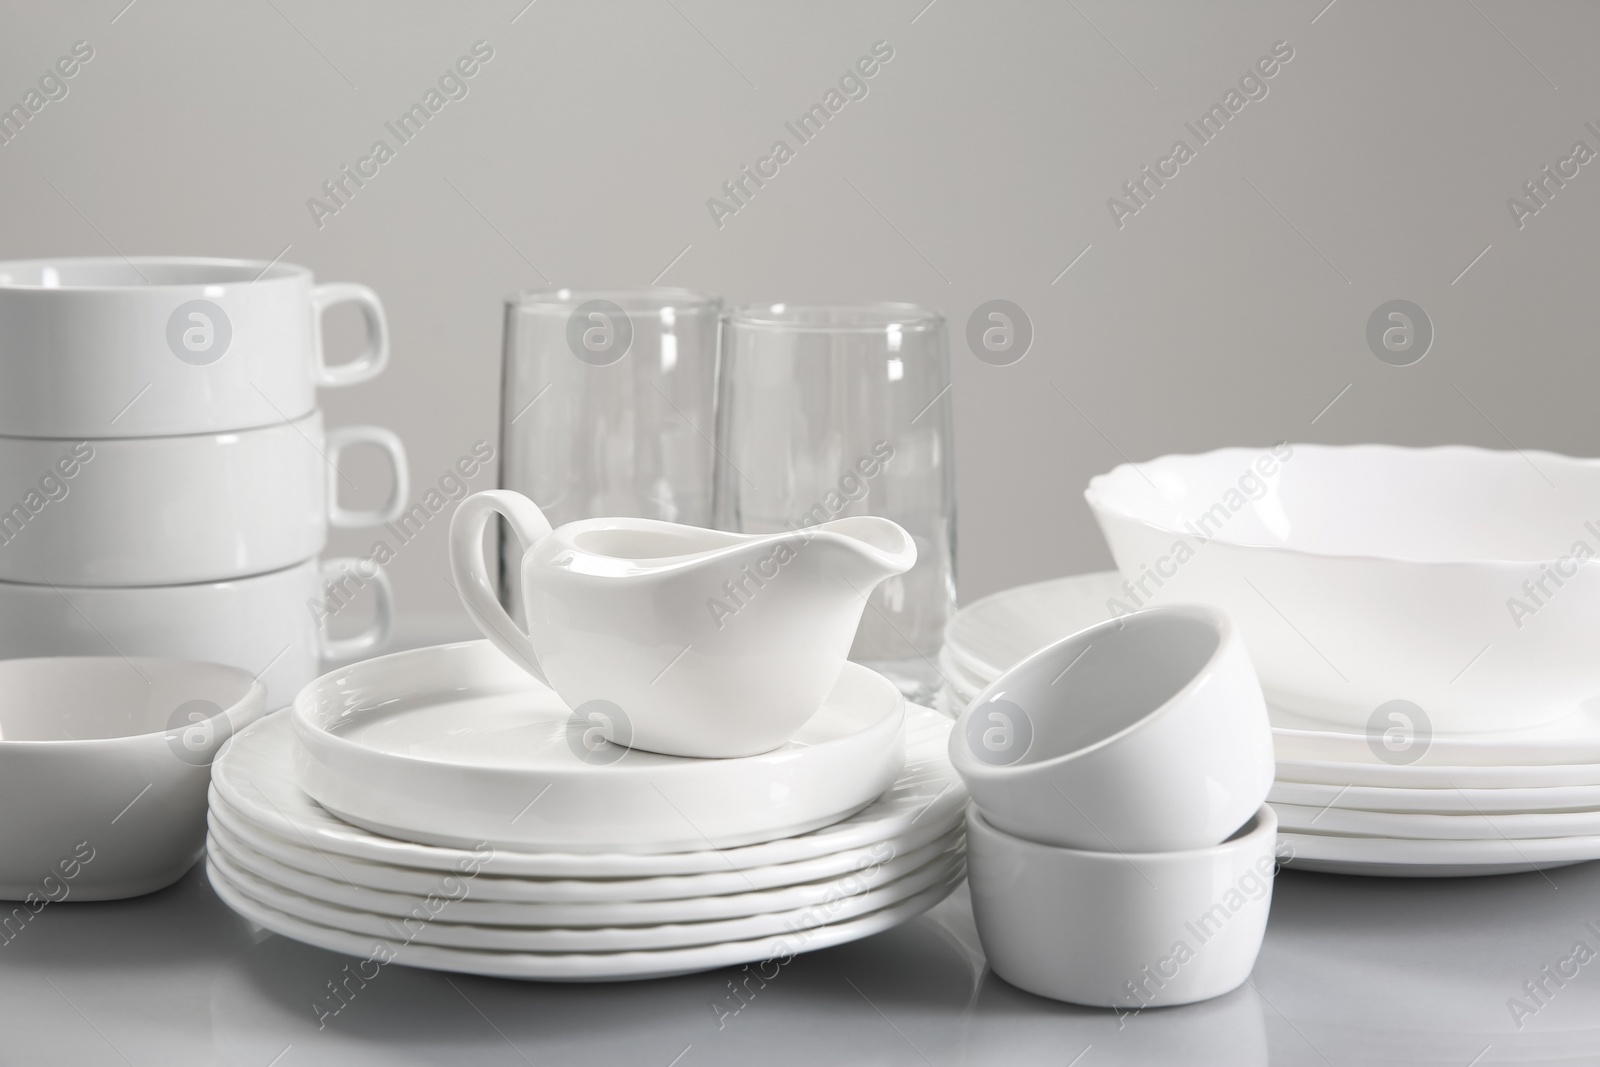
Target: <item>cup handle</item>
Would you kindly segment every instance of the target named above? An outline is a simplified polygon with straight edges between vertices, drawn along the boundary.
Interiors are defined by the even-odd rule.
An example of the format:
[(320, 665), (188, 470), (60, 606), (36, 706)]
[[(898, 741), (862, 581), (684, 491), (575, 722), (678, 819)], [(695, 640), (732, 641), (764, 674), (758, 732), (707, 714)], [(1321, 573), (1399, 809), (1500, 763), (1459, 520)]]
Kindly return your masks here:
[[(373, 622), (364, 632), (347, 638), (333, 638), (328, 635), (325, 622), (319, 632), (319, 640), (322, 658), (326, 660), (347, 659), (380, 648), (388, 642), (392, 636), (394, 620), (394, 601), (392, 585), (380, 564), (351, 557), (336, 557), (322, 560), (319, 567), (319, 581), (325, 585), (351, 572), (362, 586), (369, 582), (374, 586), (375, 606)], [(364, 562), (374, 569), (371, 578), (364, 577), (360, 568)]]
[[(328, 479), (328, 522), (334, 528), (355, 528), (379, 526), (397, 519), (404, 510), (409, 496), (409, 481), (407, 457), (403, 443), (397, 435), (385, 428), (367, 425), (334, 428), (326, 433), (326, 459), (335, 473)], [(342, 452), (346, 447), (359, 443), (373, 444), (384, 451), (392, 468), (392, 488), (389, 498), (381, 508), (372, 510), (347, 509), (339, 503), (339, 463)]]
[(530, 635), (515, 623), (500, 603), (484, 557), (483, 538), (488, 521), (497, 514), (505, 518), (519, 542), (518, 574), (522, 555), (551, 532), (551, 526), (533, 500), (510, 490), (486, 490), (465, 498), (451, 520), (449, 552), (451, 568), (457, 590), (473, 623), (507, 656), (540, 681), (550, 685), (539, 663)]
[[(314, 287), (311, 294), (313, 332), (314, 380), (321, 387), (341, 387), (357, 384), (372, 379), (384, 370), (389, 358), (389, 337), (386, 317), (381, 302), (373, 290), (357, 283), (331, 283)], [(365, 321), (367, 344), (362, 353), (353, 359), (335, 366), (327, 365), (323, 344), (322, 318), (325, 311), (332, 306), (348, 302), (357, 303)]]

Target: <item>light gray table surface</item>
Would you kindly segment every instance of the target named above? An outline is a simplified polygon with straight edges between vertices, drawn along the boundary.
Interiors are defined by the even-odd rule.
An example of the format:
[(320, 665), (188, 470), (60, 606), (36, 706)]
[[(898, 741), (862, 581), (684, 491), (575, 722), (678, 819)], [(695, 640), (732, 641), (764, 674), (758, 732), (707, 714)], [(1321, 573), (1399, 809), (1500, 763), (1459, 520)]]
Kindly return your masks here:
[(1600, 1060), (1600, 960), (1581, 968), (1546, 998), (1546, 1004), (1517, 1030), (1506, 1002), (1584, 941), (1600, 948), (1586, 922), (1600, 919), (1600, 863), (1530, 874), (1465, 880), (1405, 881), (1284, 872), (1279, 878), (1268, 937), (1250, 984), (1214, 1002), (1126, 1016), (1058, 1004), (1017, 991), (985, 968), (964, 889), (918, 920), (859, 942), (797, 957), (732, 1013), (731, 970), (646, 982), (593, 985), (538, 984), (387, 966), (320, 1029), (313, 1006), (349, 959), (255, 929), (216, 898), (198, 867), (171, 889), (122, 903), (50, 905), (0, 952), (0, 1062), (7, 1064), (142, 1065), (211, 1064), (286, 1067), (381, 1064), (617, 1064), (688, 1067), (709, 1064), (1183, 1064), (1373, 1064), (1591, 1063)]

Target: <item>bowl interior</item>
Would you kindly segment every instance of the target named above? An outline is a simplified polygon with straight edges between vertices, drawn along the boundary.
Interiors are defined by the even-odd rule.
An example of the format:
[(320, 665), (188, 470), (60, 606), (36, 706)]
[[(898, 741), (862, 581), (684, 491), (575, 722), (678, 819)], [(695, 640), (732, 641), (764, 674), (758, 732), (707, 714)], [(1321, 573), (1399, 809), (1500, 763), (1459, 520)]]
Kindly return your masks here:
[[(1219, 649), (1222, 634), (1208, 613), (1181, 609), (1156, 609), (1088, 629), (1043, 651), (1013, 669), (997, 683), (985, 702), (1008, 701), (1022, 709), (1033, 737), (1017, 766), (1037, 763), (1087, 749), (1126, 730), (1166, 704), (1199, 674)], [(985, 714), (982, 705), (973, 714)]]
[(46, 742), (116, 738), (158, 733), (214, 715), (241, 702), (253, 682), (247, 672), (213, 663), (142, 658), (102, 657), (53, 657), (0, 661), (0, 741)]
[(1091, 499), (1133, 518), (1182, 535), (1255, 546), (1280, 546), (1310, 553), (1433, 561), (1548, 561), (1572, 553), (1578, 540), (1593, 540), (1584, 525), (1600, 492), (1600, 462), (1537, 452), (1518, 453), (1456, 446), (1418, 449), (1371, 445), (1343, 447), (1296, 445), (1265, 449), (1230, 448), (1200, 455), (1167, 457), (1122, 467), (1094, 480)]

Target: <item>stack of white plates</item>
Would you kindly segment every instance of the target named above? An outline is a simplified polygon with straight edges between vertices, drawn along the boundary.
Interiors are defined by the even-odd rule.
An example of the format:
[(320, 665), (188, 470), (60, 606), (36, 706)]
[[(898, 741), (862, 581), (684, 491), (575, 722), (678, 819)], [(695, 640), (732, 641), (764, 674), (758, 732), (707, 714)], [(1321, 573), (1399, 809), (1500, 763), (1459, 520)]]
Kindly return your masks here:
[[(577, 981), (639, 979), (776, 959), (865, 937), (915, 917), (949, 894), (965, 874), (964, 789), (945, 756), (950, 722), (929, 708), (906, 706), (902, 749), (896, 696), (887, 791), (831, 816), (822, 828), (775, 830), (756, 843), (729, 846), (714, 824), (716, 798), (699, 775), (730, 773), (737, 760), (693, 761), (626, 751), (614, 763), (567, 744), (564, 715), (548, 716), (553, 695), (514, 668), (495, 675), (498, 656), (484, 641), (390, 656), (351, 667), (353, 688), (371, 697), (384, 678), (415, 677), (419, 664), (447, 689), (457, 668), (481, 680), (453, 695), (420, 691), (410, 702), (371, 701), (371, 722), (346, 713), (334, 732), (401, 767), (411, 755), (432, 762), (455, 760), (482, 780), (495, 773), (472, 762), (497, 758), (549, 779), (549, 794), (496, 817), (507, 833), (568, 833), (588, 820), (592, 832), (622, 833), (608, 804), (656, 798), (650, 809), (708, 831), (700, 849), (609, 851), (562, 850), (507, 841), (471, 846), (416, 843), (356, 825), (315, 802), (298, 784), (316, 757), (303, 747), (290, 711), (270, 716), (238, 734), (213, 767), (207, 869), (216, 892), (234, 909), (266, 929), (334, 951), (428, 968), (528, 979)], [(795, 769), (853, 743), (856, 735), (881, 730), (881, 712), (851, 709), (862, 693), (842, 682), (835, 700), (788, 747), (756, 757), (778, 813), (784, 811), (784, 782), (804, 784)], [(457, 725), (426, 751), (415, 747), (453, 716)], [(724, 809), (743, 804), (731, 794), (719, 800)]]
[[(1271, 709), (1278, 773), (1270, 800), (1280, 819), (1280, 848), (1294, 867), (1342, 873), (1418, 877), (1464, 876), (1541, 869), (1600, 858), (1600, 710), (1583, 711), (1555, 723), (1496, 733), (1434, 735), (1414, 760), (1359, 731)], [(1112, 616), (1108, 601), (1122, 597), (1122, 577), (1115, 572), (1098, 572), (1024, 586), (992, 595), (961, 610), (948, 626), (941, 658), (949, 709), (959, 711), (1013, 664), (1040, 647)]]

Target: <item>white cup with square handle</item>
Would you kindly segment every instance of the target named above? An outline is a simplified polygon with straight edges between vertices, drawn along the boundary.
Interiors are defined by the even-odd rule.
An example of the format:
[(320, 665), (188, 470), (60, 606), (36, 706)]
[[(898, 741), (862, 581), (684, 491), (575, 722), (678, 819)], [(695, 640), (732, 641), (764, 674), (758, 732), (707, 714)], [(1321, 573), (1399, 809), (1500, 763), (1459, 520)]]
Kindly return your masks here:
[[(173, 437), (88, 440), (0, 437), (0, 581), (80, 586), (138, 586), (218, 581), (278, 570), (321, 553), (330, 528), (362, 528), (394, 521), (404, 509), (409, 491), (406, 452), (397, 435), (377, 426), (347, 426), (324, 432), (320, 410), (295, 421), (243, 431)], [(392, 472), (388, 499), (377, 509), (355, 510), (340, 504), (340, 489), (350, 492), (350, 478), (339, 470), (342, 452), (355, 443), (375, 446), (384, 453)]]
[[(302, 687), (320, 675), (322, 660), (340, 660), (381, 650), (393, 632), (393, 592), (386, 574), (376, 563), (352, 558), (311, 559), (271, 573), (219, 582), (161, 586), (70, 588), (0, 582), (0, 656), (7, 658), (50, 656), (152, 656), (213, 662), (241, 668), (265, 683), (269, 710), (287, 706)], [(327, 621), (356, 599), (373, 596), (372, 616), (365, 628), (349, 637), (333, 638), (327, 632)]]
[[(316, 390), (369, 381), (386, 367), (389, 351), (387, 323), (380, 300), (368, 287), (350, 283), (314, 284), (311, 270), (289, 263), (189, 257), (104, 257), (0, 261), (0, 435), (89, 439), (196, 434), (262, 426), (301, 418), (316, 408)], [(365, 320), (366, 345), (356, 358), (331, 366), (323, 345), (322, 314), (332, 306), (353, 303)]]

